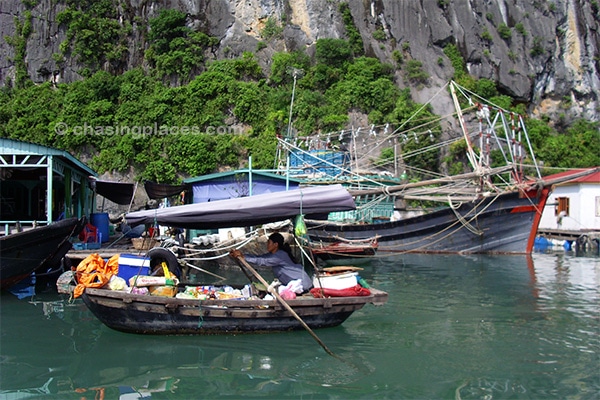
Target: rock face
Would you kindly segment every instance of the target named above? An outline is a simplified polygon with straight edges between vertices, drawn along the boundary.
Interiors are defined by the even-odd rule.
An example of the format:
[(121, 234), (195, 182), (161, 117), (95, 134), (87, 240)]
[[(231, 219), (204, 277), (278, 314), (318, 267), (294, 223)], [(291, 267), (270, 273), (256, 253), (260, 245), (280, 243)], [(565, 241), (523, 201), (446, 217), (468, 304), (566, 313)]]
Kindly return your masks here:
[[(453, 76), (454, 69), (442, 50), (448, 44), (455, 44), (465, 61), (470, 74), (477, 78), (487, 78), (497, 82), (502, 92), (531, 105), (531, 113), (558, 114), (599, 120), (600, 74), (600, 0), (346, 0), (355, 26), (362, 37), (365, 54), (393, 64), (393, 51), (401, 51), (405, 58), (420, 60), (429, 77), (428, 83), (412, 89), (417, 101), (423, 101)], [(103, 65), (103, 69), (115, 72), (145, 65), (144, 52), (147, 47), (147, 21), (164, 8), (177, 9), (187, 13), (189, 26), (219, 39), (219, 43), (206, 56), (210, 58), (237, 57), (246, 51), (255, 52), (262, 65), (266, 68), (274, 51), (304, 49), (311, 55), (316, 41), (321, 38), (346, 38), (346, 29), (340, 9), (341, 0), (162, 0), (156, 3), (143, 0), (113, 0), (117, 10), (119, 23), (132, 26), (125, 40), (127, 49), (125, 59), (117, 71), (113, 65)], [(82, 78), (77, 74), (83, 66), (67, 54), (59, 63), (60, 45), (67, 38), (65, 26), (57, 23), (57, 15), (67, 7), (64, 0), (3, 0), (0, 4), (0, 68), (0, 85), (5, 85), (8, 79), (14, 79), (20, 56), (30, 77), (36, 82), (47, 80), (68, 82)], [(265, 24), (271, 17), (284, 28), (281, 37), (264, 41), (267, 47), (257, 50)], [(26, 36), (25, 52), (19, 52), (13, 38), (19, 35), (20, 27), (29, 18), (32, 26)], [(398, 86), (409, 86), (398, 76)], [(444, 105), (438, 105), (438, 111), (443, 111)]]

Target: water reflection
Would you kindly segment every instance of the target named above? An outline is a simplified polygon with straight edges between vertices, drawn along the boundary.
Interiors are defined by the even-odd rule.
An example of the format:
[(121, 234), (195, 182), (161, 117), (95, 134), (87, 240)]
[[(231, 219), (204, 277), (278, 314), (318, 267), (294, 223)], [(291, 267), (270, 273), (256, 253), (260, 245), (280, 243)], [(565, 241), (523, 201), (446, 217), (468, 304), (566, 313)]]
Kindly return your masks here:
[[(92, 398), (103, 395), (107, 398), (146, 398), (161, 390), (178, 393), (183, 398), (194, 398), (200, 386), (203, 396), (213, 397), (242, 392), (257, 396), (272, 392), (302, 392), (306, 383), (298, 384), (298, 379), (311, 375), (319, 376), (320, 386), (347, 384), (363, 375), (367, 362), (363, 360), (356, 365), (349, 361), (339, 361), (320, 351), (315, 351), (314, 341), (303, 332), (275, 334), (265, 335), (218, 336), (142, 336), (115, 332), (99, 324), (80, 302), (34, 300), (26, 303), (3, 297), (2, 307), (20, 308), (21, 312), (2, 317), (2, 361), (0, 365), (1, 396), (11, 393), (34, 395), (43, 394), (60, 398)], [(333, 329), (320, 337), (331, 342), (350, 340), (343, 329)], [(26, 329), (19, 319), (26, 314), (36, 317)], [(49, 333), (43, 338), (32, 334), (31, 328)], [(21, 340), (27, 336), (37, 338), (36, 342)], [(323, 365), (329, 366), (327, 376), (323, 376)], [(346, 359), (343, 350), (339, 358)]]
[[(577, 393), (597, 394), (600, 389), (599, 365), (600, 343), (599, 292), (600, 262), (598, 258), (573, 258), (562, 255), (535, 255), (531, 256), (437, 256), (417, 255), (383, 259), (373, 268), (372, 279), (393, 290), (388, 306), (396, 311), (371, 319), (351, 320), (343, 326), (363, 333), (369, 323), (379, 323), (382, 333), (368, 336), (372, 339), (361, 344), (367, 352), (380, 345), (380, 364), (397, 366), (379, 384), (388, 384), (400, 374), (407, 383), (396, 396), (408, 398), (440, 397), (488, 398), (525, 396), (531, 398)], [(390, 347), (398, 350), (389, 353)]]
[(600, 259), (547, 254), (535, 254), (531, 256), (453, 256), (409, 255), (377, 258), (360, 275), (373, 285), (390, 293), (389, 303), (382, 307), (367, 307), (355, 313), (340, 327), (317, 330), (317, 334), (340, 359), (327, 355), (305, 331), (260, 335), (218, 336), (149, 336), (126, 334), (110, 330), (97, 321), (80, 301), (72, 302), (51, 292), (20, 301), (10, 294), (2, 294), (0, 320), (0, 398), (121, 399), (148, 398), (208, 398), (225, 397), (276, 398), (287, 397), (396, 398), (594, 398), (600, 390), (598, 371), (600, 313)]

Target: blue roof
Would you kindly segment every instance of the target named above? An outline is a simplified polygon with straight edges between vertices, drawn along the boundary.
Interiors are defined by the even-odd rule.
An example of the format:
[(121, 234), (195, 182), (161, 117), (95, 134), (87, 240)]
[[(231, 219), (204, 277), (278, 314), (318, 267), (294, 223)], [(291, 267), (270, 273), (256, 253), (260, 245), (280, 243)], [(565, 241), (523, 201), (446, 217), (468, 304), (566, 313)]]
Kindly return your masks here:
[[(239, 170), (229, 171), (224, 172), (209, 174), (196, 177), (190, 178), (183, 180), (184, 183), (194, 183), (210, 181), (214, 180), (218, 180), (239, 174), (248, 175), (250, 170), (246, 169)], [(253, 176), (261, 176), (267, 178), (271, 180), (279, 180), (286, 181), (286, 176), (260, 170), (255, 170), (251, 170)], [(303, 181), (292, 177), (289, 177), (288, 180), (295, 183), (300, 183)]]
[(97, 176), (98, 174), (84, 163), (74, 157), (66, 151), (38, 144), (12, 139), (4, 138), (0, 138), (0, 154), (5, 155), (33, 155), (46, 156), (50, 155), (59, 157), (66, 161), (81, 171), (88, 175)]

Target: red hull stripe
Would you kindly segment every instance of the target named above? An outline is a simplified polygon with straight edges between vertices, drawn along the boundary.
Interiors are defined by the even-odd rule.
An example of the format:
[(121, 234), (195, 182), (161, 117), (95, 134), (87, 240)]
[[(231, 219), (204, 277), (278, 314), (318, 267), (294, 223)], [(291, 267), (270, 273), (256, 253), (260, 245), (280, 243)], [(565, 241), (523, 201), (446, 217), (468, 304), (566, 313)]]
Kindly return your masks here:
[(520, 206), (514, 207), (511, 211), (511, 213), (517, 213), (532, 212), (536, 212), (536, 207), (533, 205), (530, 205), (526, 206)]

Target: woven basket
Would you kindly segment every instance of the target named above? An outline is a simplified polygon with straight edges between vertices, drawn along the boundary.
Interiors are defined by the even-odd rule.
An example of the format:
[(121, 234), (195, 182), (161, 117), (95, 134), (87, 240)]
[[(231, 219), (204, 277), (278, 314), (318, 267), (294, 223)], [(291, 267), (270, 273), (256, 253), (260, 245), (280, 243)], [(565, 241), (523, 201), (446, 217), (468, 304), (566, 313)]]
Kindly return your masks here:
[(157, 246), (158, 246), (159, 242), (155, 239), (147, 238), (133, 238), (131, 239), (134, 249), (139, 250), (148, 250)]

